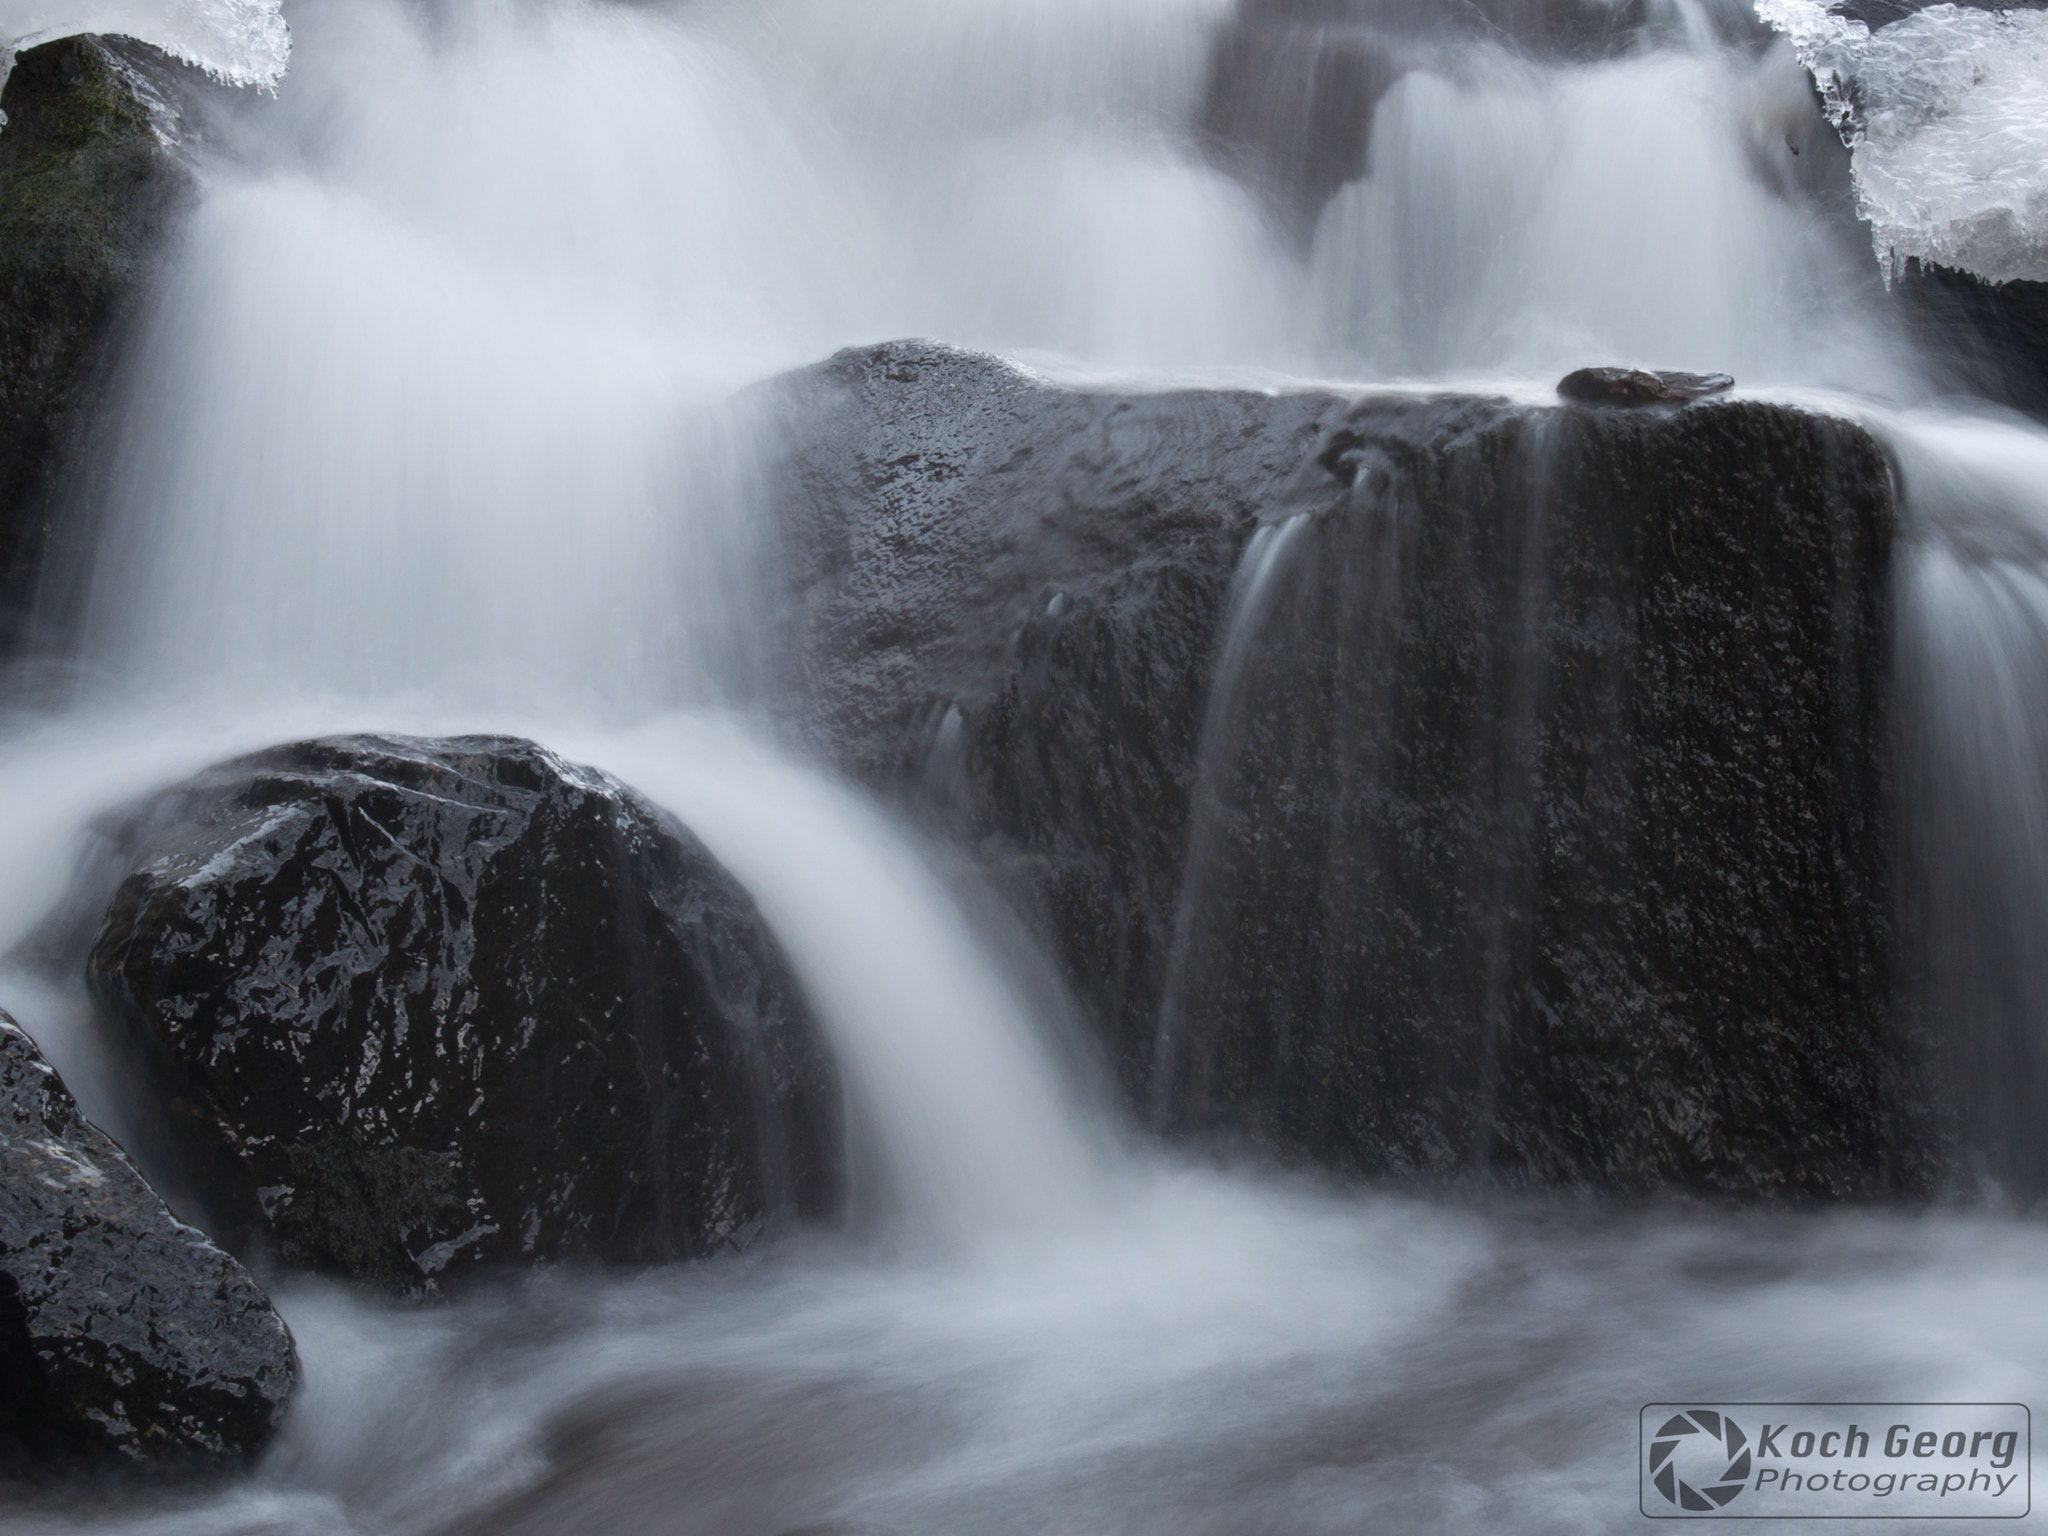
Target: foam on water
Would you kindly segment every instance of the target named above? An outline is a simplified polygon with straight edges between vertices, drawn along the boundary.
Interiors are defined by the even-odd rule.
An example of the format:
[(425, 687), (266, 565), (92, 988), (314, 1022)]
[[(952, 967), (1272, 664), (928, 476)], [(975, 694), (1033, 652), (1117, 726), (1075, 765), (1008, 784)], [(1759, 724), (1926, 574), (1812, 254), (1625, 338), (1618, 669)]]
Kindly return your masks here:
[(834, 1240), (637, 1277), (561, 1273), (438, 1309), (398, 1309), (303, 1280), (280, 1291), (309, 1376), (283, 1437), (252, 1482), (145, 1502), (10, 1508), (10, 1531), (230, 1536), (481, 1531), (507, 1536), (644, 1536), (826, 1529), (1071, 1536), (1100, 1532), (1450, 1530), (1577, 1534), (1635, 1529), (1635, 1408), (1650, 1400), (2029, 1401), (2048, 1385), (2048, 1330), (2035, 1299), (2048, 1239), (2037, 1226), (1955, 1216), (1593, 1217), (1536, 1205), (1481, 1213), (1184, 1172), (1162, 1175), (1115, 1215), (996, 1262), (883, 1262)]

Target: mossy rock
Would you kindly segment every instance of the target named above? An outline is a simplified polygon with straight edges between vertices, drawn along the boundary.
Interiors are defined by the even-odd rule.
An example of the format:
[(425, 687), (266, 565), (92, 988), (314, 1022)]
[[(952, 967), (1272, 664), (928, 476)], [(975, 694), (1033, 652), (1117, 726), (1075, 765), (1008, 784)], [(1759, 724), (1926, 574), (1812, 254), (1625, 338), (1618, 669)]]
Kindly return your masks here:
[(57, 518), (61, 483), (80, 461), (86, 432), (126, 329), (192, 186), (190, 173), (172, 150), (181, 67), (154, 50), (124, 39), (74, 37), (22, 52), (0, 98), (7, 124), (0, 131), (0, 648), (17, 649)]

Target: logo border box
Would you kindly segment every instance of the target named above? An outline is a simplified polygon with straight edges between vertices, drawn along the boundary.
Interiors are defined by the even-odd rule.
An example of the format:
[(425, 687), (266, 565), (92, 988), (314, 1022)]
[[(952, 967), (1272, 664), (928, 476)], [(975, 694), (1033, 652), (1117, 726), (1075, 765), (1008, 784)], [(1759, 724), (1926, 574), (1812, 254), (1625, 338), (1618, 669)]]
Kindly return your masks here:
[[(1911, 1515), (1743, 1513), (1653, 1513), (1647, 1504), (1645, 1417), (1655, 1404), (1646, 1401), (1638, 1410), (1638, 1510), (1644, 1518), (1654, 1520), (1845, 1520), (1870, 1521), (2024, 1519), (2031, 1515), (2032, 1425), (2030, 1405), (2014, 1402), (1957, 1401), (1953, 1402), (1875, 1402), (1850, 1405), (1836, 1402), (1757, 1402), (1723, 1401), (1700, 1398), (1696, 1406), (1718, 1410), (1754, 1408), (1830, 1408), (1846, 1406), (1882, 1408), (1988, 1408), (2019, 1409), (2026, 1417), (2027, 1478), (2025, 1507), (2016, 1514)], [(1662, 1406), (1673, 1406), (1676, 1400), (1667, 1400)]]

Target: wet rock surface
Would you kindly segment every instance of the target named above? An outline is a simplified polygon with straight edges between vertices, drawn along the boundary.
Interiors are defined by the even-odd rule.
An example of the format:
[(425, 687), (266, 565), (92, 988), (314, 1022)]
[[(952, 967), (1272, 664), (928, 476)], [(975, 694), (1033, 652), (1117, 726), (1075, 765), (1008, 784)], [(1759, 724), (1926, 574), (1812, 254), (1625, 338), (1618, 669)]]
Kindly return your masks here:
[(97, 935), (89, 963), (93, 989), (144, 1046), (172, 1115), (167, 1150), (220, 1231), (285, 1263), (366, 1278), (401, 1291), (429, 1291), (483, 1266), (558, 1258), (651, 1263), (744, 1243), (777, 1216), (825, 1212), (836, 1202), (837, 1088), (801, 996), (749, 897), (686, 829), (615, 781), (514, 738), (348, 738), (296, 743), (224, 765), (160, 797), (121, 832), (133, 864)]
[(0, 650), (25, 642), (29, 608), (64, 512), (65, 482), (84, 462), (92, 419), (159, 258), (194, 185), (174, 146), (182, 128), (180, 102), (201, 77), (152, 48), (121, 38), (73, 37), (22, 52), (0, 98), (7, 120), (0, 132)]
[[(849, 768), (923, 806), (972, 846), (1047, 939), (1135, 1104), (1161, 1127), (1366, 1172), (1777, 1198), (1873, 1195), (1926, 1188), (1937, 1131), (1894, 976), (1887, 759), (1891, 481), (1878, 447), (1856, 427), (1765, 404), (1713, 404), (1653, 412), (1534, 409), (1481, 399), (1341, 402), (1326, 396), (1086, 396), (1012, 380), (984, 411), (985, 360), (883, 347), (797, 380), (817, 414), (781, 469), (785, 516), (810, 544), (843, 529), (803, 594), (820, 731)], [(1255, 539), (1266, 577), (1249, 632), (1226, 635)]]
[(1070, 981), (1111, 1038), (1129, 1090), (1141, 1092), (1182, 861), (1211, 647), (1238, 550), (1260, 512), (1282, 497), (1345, 406), (1333, 396), (1206, 392), (1118, 397), (1047, 388), (997, 360), (919, 342), (848, 351), (763, 393), (796, 450), (773, 469), (798, 641), (787, 668), (824, 752), (866, 783), (914, 795), (970, 840), (1004, 889), (1053, 939)]
[(2019, 280), (1993, 284), (1977, 276), (1913, 259), (1906, 262), (1893, 287), (1910, 333), (1928, 352), (1951, 385), (2048, 421), (2048, 283)]
[(186, 1468), (234, 1462), (266, 1442), (299, 1375), (291, 1334), (246, 1270), (197, 1231), (176, 1221), (113, 1141), (82, 1118), (68, 1090), (25, 1033), (0, 1013), (0, 1466), (18, 1457), (43, 1468), (97, 1455), (140, 1466)]
[(767, 427), (798, 446), (769, 470), (784, 540), (774, 566), (798, 623), (785, 677), (819, 704), (814, 722), (866, 778), (917, 771), (931, 702), (1008, 664), (1021, 611), (1057, 606), (1067, 583), (1154, 572), (1170, 579), (1205, 571), (1214, 608), (1248, 526), (1288, 485), (1344, 407), (1333, 395), (1207, 391), (1120, 395), (1063, 389), (1036, 380), (1000, 359), (916, 341), (853, 349), (764, 386), (752, 402)]
[(1579, 369), (1561, 379), (1556, 390), (1561, 398), (1581, 404), (1627, 405), (1684, 404), (1733, 389), (1734, 379), (1727, 374), (1702, 374), (1678, 371), (1655, 371), (1606, 366)]
[(2041, 9), (2048, 0), (1834, 0), (1827, 8), (1836, 15), (1862, 21), (1874, 30), (1941, 3), (1954, 3), (1966, 9), (1989, 10)]
[(1445, 1175), (1478, 1167), (1518, 1182), (1768, 1196), (1871, 1196), (1926, 1188), (1933, 1174), (1895, 961), (1890, 803), (1890, 478), (1878, 447), (1853, 426), (1762, 405), (1705, 406), (1667, 414), (1528, 412), (1484, 404), (1366, 405), (1338, 432), (1350, 481), (1343, 506), (1303, 527), (1237, 691), (1233, 760), (1217, 766), (1215, 852), (1186, 941), (1179, 1010), (1164, 1019), (1155, 1092), (1171, 1123), (1233, 1132), (1345, 1167)]

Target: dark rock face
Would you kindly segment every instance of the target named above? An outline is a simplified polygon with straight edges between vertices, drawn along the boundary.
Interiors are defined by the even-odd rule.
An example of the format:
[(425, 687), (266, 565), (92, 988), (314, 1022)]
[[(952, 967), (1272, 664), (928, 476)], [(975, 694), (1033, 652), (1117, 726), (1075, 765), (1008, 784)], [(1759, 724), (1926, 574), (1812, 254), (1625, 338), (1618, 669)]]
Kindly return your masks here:
[(1114, 573), (1206, 570), (1218, 601), (1246, 527), (1289, 483), (1343, 407), (1333, 396), (1211, 392), (1111, 397), (1042, 386), (1000, 360), (915, 341), (848, 350), (758, 390), (756, 409), (798, 448), (773, 469), (788, 547), (777, 563), (799, 622), (790, 680), (820, 702), (836, 755), (852, 758), (868, 779), (916, 771), (924, 745), (909, 743), (931, 702), (1006, 665), (1020, 613), (1056, 602), (1064, 584)]
[(1931, 1177), (1907, 1079), (1915, 1061), (1895, 1011), (1888, 800), (1890, 476), (1877, 448), (1856, 428), (1759, 405), (1668, 413), (1520, 412), (1472, 405), (1364, 408), (1336, 434), (1357, 465), (1343, 506), (1305, 526), (1237, 692), (1233, 760), (1217, 765), (1215, 845), (1155, 1068), (1169, 1124), (1229, 1131), (1342, 1166), (1443, 1176), (1478, 1167), (1517, 1181), (1632, 1189), (1679, 1187), (1746, 1196), (1863, 1196), (1921, 1187)]
[(107, 1453), (136, 1464), (184, 1466), (230, 1461), (258, 1448), (270, 1435), (299, 1374), (291, 1335), (247, 1272), (197, 1231), (174, 1220), (116, 1145), (82, 1118), (62, 1081), (12, 1019), (0, 1014), (0, 1444), (48, 1460)]
[(516, 739), (464, 738), (440, 742), (364, 737), (298, 743), (227, 764), (160, 798), (129, 830), (135, 861), (104, 920), (90, 959), (93, 987), (146, 1040), (172, 1096), (177, 1154), (217, 1226), (283, 1260), (420, 1292), (488, 1263), (566, 1258), (653, 1262), (744, 1242), (778, 1212), (821, 1213), (835, 1202), (837, 1089), (792, 978), (747, 895), (685, 829), (614, 781)]
[(775, 384), (764, 399), (797, 449), (778, 466), (777, 494), (791, 546), (776, 568), (789, 573), (799, 641), (789, 669), (827, 753), (870, 785), (913, 789), (930, 805), (955, 812), (1000, 883), (1055, 939), (1071, 982), (1112, 1037), (1131, 1091), (1141, 1090), (1178, 887), (1209, 655), (1237, 551), (1260, 509), (1275, 504), (1344, 407), (1336, 398), (1203, 392), (1121, 398), (1040, 387), (999, 361), (915, 342), (849, 351)]
[(1325, 204), (1341, 187), (1364, 176), (1368, 168), (1371, 124), (1379, 101), (1411, 66), (1409, 52), (1392, 40), (1364, 27), (1330, 27), (1293, 16), (1241, 13), (1220, 31), (1213, 47), (1200, 129), (1215, 158), (1244, 184), (1260, 194), (1283, 228), (1305, 245)]
[(1725, 374), (1701, 374), (1673, 371), (1653, 371), (1604, 366), (1578, 369), (1561, 380), (1556, 388), (1560, 398), (1578, 403), (1623, 405), (1682, 404), (1727, 391), (1735, 385), (1732, 377)]
[[(785, 466), (784, 507), (797, 527), (843, 527), (838, 562), (813, 565), (812, 682), (827, 736), (849, 767), (931, 807), (974, 844), (1046, 936), (1133, 1098), (1160, 1126), (1367, 1172), (1767, 1196), (1851, 1196), (1920, 1188), (1932, 1177), (1929, 1119), (1907, 1080), (1918, 1050), (1894, 1004), (1887, 757), (1891, 484), (1886, 460), (1859, 428), (1768, 405), (1711, 405), (1650, 412), (1522, 408), (1485, 400), (1339, 402), (1323, 396), (1085, 397), (1009, 381), (980, 415), (987, 362), (887, 347), (845, 358), (788, 386), (818, 412)], [(978, 640), (1006, 610), (1005, 650), (949, 635), (957, 622)], [(1003, 560), (974, 558), (1001, 529)]]
[(156, 261), (191, 190), (191, 176), (170, 147), (178, 126), (176, 102), (194, 74), (153, 49), (124, 39), (77, 37), (22, 52), (0, 98), (8, 122), (0, 132), (0, 649), (22, 644), (28, 608), (60, 515), (62, 482), (84, 451), (87, 430), (126, 329), (148, 285)]
[(1912, 334), (1958, 386), (2048, 421), (2048, 282), (2015, 281), (1993, 284), (1973, 275), (1910, 259), (1893, 285)]

